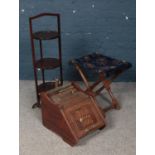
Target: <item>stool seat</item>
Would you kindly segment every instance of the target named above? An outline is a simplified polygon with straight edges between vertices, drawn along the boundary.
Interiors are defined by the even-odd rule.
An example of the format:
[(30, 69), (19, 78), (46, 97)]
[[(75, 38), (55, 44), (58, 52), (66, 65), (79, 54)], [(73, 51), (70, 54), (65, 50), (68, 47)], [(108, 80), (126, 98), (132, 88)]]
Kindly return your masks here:
[(91, 70), (97, 73), (103, 72), (107, 75), (109, 75), (109, 74), (117, 72), (119, 70), (125, 70), (131, 67), (132, 66), (131, 63), (127, 62), (123, 60), (120, 60), (116, 59), (106, 56), (103, 55), (99, 53), (91, 53), (93, 54), (86, 55), (79, 58), (77, 58), (73, 60), (72, 59), (72, 63), (74, 63), (78, 64), (83, 68), (90, 71)]

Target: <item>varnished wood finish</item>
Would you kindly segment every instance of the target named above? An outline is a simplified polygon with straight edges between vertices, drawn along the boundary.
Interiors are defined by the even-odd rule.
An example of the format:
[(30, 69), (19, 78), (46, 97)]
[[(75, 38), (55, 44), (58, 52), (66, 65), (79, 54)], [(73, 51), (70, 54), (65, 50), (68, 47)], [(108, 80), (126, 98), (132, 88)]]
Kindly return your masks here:
[(39, 40), (48, 40), (55, 39), (59, 37), (59, 33), (56, 31), (39, 31), (34, 33), (33, 34), (33, 38)]
[(53, 58), (43, 58), (39, 60), (37, 60), (35, 64), (36, 68), (45, 69), (52, 69), (56, 68), (60, 66), (60, 62), (59, 59)]
[(72, 146), (73, 146), (78, 143), (79, 139), (80, 139), (86, 135), (91, 131), (92, 131), (103, 128), (105, 125), (105, 117), (104, 113), (98, 106), (95, 99), (78, 90), (73, 84), (71, 84), (64, 87), (60, 87), (54, 90), (53, 90), (46, 92), (41, 93), (41, 97), (42, 105), (41, 103), (43, 125), (54, 132), (61, 136), (63, 140)]
[[(103, 111), (107, 112), (108, 110), (113, 109), (120, 109), (120, 106), (117, 100), (113, 94), (111, 90), (111, 87), (110, 86), (113, 80), (120, 75), (123, 71), (123, 70), (118, 71), (108, 79), (105, 78), (107, 77), (105, 77), (103, 72), (99, 73), (98, 78), (98, 80), (91, 85), (89, 84), (88, 79), (85, 74), (81, 67), (76, 63), (72, 63), (76, 66), (75, 67), (79, 73), (81, 77), (82, 78), (86, 88), (84, 89), (80, 88), (77, 84), (73, 84), (81, 91), (82, 91), (87, 94), (93, 97), (94, 97), (100, 94), (103, 89), (105, 89), (108, 93), (111, 99), (111, 105), (108, 107), (104, 109), (103, 107)], [(98, 89), (94, 91), (94, 89), (100, 84), (102, 84)]]
[[(35, 103), (31, 108), (40, 107), (40, 92), (48, 90), (47, 88), (47, 83), (45, 80), (45, 73), (44, 73), (46, 69), (54, 69), (58, 67), (60, 68), (60, 78), (61, 86), (63, 83), (63, 78), (62, 67), (62, 63), (61, 44), (61, 37), (60, 18), (60, 14), (56, 13), (42, 13), (35, 16), (30, 17), (29, 20), (30, 35), (32, 52), (32, 58), (33, 66), (34, 76), (36, 91), (37, 103)], [(33, 29), (33, 22), (34, 20), (45, 16), (49, 16), (57, 19), (57, 30), (53, 31), (52, 30), (48, 31), (42, 30), (44, 31), (38, 31), (36, 33)], [(45, 58), (44, 56), (43, 45), (42, 41), (45, 40), (51, 40), (53, 39), (57, 39), (58, 43), (58, 58)], [(36, 59), (36, 54), (34, 40), (35, 40), (39, 41), (40, 53), (40, 59)], [(40, 86), (38, 83), (38, 69), (42, 70), (41, 71), (42, 79), (42, 83)], [(54, 88), (52, 85), (49, 87), (50, 89)]]

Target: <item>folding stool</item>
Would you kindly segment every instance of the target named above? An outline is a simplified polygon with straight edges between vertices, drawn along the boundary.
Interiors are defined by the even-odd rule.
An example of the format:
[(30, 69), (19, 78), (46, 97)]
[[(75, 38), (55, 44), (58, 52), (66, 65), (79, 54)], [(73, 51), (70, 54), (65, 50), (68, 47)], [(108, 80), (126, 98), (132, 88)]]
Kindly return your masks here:
[[(128, 69), (132, 66), (131, 63), (121, 60), (116, 59), (106, 56), (103, 55), (99, 53), (91, 53), (93, 54), (86, 55), (79, 58), (74, 59), (70, 61), (75, 67), (79, 73), (82, 78), (86, 88), (85, 90), (81, 88), (76, 84), (83, 92), (89, 95), (94, 97), (100, 94), (103, 89), (107, 90), (108, 94), (109, 94), (112, 101), (112, 102), (111, 106), (103, 110), (106, 111), (112, 109), (120, 109), (120, 106), (117, 100), (113, 94), (110, 86), (113, 80), (117, 77), (123, 72)], [(90, 85), (86, 76), (86, 72), (89, 72), (93, 74), (97, 74), (98, 75), (98, 79), (92, 84)], [(94, 90), (100, 83), (103, 85), (98, 88), (98, 89), (94, 91)]]

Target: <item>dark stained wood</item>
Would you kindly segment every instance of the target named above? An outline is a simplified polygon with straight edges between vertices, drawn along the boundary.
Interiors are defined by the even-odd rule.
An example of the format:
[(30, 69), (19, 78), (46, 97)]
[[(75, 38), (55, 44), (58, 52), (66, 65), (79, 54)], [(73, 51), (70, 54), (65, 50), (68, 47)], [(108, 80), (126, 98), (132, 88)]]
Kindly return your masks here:
[[(76, 63), (72, 63), (76, 66), (75, 67), (79, 73), (85, 85), (86, 89), (82, 89), (76, 84), (74, 84), (75, 86), (86, 94), (91, 96), (94, 97), (100, 94), (103, 89), (105, 89), (108, 93), (111, 99), (111, 104), (108, 108), (104, 109), (105, 108), (101, 109), (105, 112), (106, 112), (111, 109), (115, 109), (119, 110), (120, 108), (120, 106), (117, 100), (113, 94), (111, 90), (111, 87), (110, 86), (113, 80), (119, 75), (123, 72), (123, 70), (117, 71), (112, 77), (107, 80), (106, 77), (105, 77), (103, 72), (100, 72), (98, 76), (99, 77), (97, 81), (90, 85), (88, 81), (88, 79), (85, 74), (81, 67)], [(95, 91), (94, 92), (95, 87), (96, 87), (101, 83), (102, 85)]]
[[(43, 58), (43, 51), (42, 40), (39, 40), (40, 52), (40, 56), (42, 60)], [(45, 70), (43, 69), (41, 69), (42, 73), (42, 80), (44, 84), (45, 82)]]
[(31, 17), (29, 18), (32, 20), (42, 17), (46, 16), (50, 16), (57, 17), (61, 15), (59, 13), (55, 13), (43, 12), (45, 13), (41, 13)]
[(44, 83), (43, 83), (39, 85), (38, 86), (38, 91), (39, 93), (45, 91), (47, 91), (51, 89), (55, 88), (55, 82), (46, 82)]
[[(46, 69), (54, 69), (58, 67), (60, 68), (60, 79), (61, 85), (63, 84), (63, 80), (62, 63), (61, 44), (61, 35), (60, 18), (60, 14), (56, 13), (48, 13), (44, 12), (46, 13), (41, 13), (37, 15), (33, 16), (29, 18), (30, 37), (31, 42), (32, 56), (33, 67), (35, 84), (37, 101), (31, 108), (40, 107), (40, 92), (45, 90), (45, 91), (53, 88), (54, 87), (49, 87), (47, 83), (46, 82), (44, 73)], [(35, 32), (33, 29), (33, 21), (39, 18), (42, 18), (46, 16), (49, 16), (57, 19), (57, 30), (52, 30), (48, 31), (46, 30)], [(43, 50), (42, 40), (49, 40), (53, 39), (57, 39), (58, 43), (58, 58), (53, 58), (52, 56), (48, 58), (45, 58), (45, 53)], [(37, 55), (36, 53), (34, 41), (35, 40), (39, 41), (40, 55), (40, 57), (37, 61), (36, 56)], [(38, 83), (38, 68), (42, 69), (41, 70), (42, 82), (41, 87)]]
[(56, 58), (42, 58), (44, 59), (37, 60), (35, 64), (36, 68), (45, 69), (52, 69), (56, 68), (60, 66), (60, 61)]
[(34, 33), (33, 34), (33, 38), (39, 40), (48, 40), (55, 39), (59, 37), (59, 33), (55, 31), (38, 31)]
[(79, 139), (80, 139), (88, 134), (92, 131), (105, 127), (105, 117), (104, 113), (98, 106), (95, 99), (78, 90), (73, 84), (71, 84), (64, 87), (60, 87), (54, 90), (53, 90), (46, 92), (42, 92), (41, 95), (41, 103), (42, 115), (43, 125), (57, 134), (62, 137), (63, 140), (72, 146), (73, 146), (78, 143)]

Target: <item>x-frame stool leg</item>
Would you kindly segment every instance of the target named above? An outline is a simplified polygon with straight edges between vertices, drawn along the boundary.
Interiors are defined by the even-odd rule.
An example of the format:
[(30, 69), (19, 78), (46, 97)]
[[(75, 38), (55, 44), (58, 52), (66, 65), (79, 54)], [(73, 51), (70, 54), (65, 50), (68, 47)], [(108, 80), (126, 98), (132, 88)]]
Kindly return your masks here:
[[(109, 107), (105, 109), (102, 110), (107, 111), (111, 109), (120, 109), (120, 106), (117, 100), (113, 94), (111, 90), (110, 84), (112, 83), (112, 80), (116, 78), (121, 72), (119, 72), (113, 76), (110, 80), (106, 80), (105, 75), (104, 77), (104, 73), (100, 73), (99, 76), (99, 80), (94, 83), (95, 84), (89, 85), (89, 83), (87, 79), (85, 74), (81, 68), (78, 64), (75, 64), (75, 66), (83, 80), (84, 83), (86, 87), (86, 88), (87, 89), (82, 91), (89, 95), (94, 96), (96, 96), (100, 94), (103, 89), (106, 89), (112, 101), (112, 105)], [(93, 90), (96, 86), (100, 84), (101, 82), (102, 84), (102, 86), (95, 92), (93, 92)]]
[(120, 109), (120, 106), (116, 98), (112, 92), (111, 89), (110, 84), (113, 82), (110, 80), (106, 80), (104, 74), (105, 73), (101, 73), (99, 74), (100, 78), (101, 82), (102, 80), (103, 86), (107, 91), (112, 101), (112, 103), (111, 108), (110, 106), (107, 110), (112, 108), (113, 109)]

